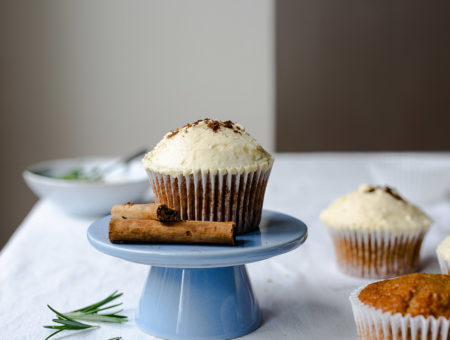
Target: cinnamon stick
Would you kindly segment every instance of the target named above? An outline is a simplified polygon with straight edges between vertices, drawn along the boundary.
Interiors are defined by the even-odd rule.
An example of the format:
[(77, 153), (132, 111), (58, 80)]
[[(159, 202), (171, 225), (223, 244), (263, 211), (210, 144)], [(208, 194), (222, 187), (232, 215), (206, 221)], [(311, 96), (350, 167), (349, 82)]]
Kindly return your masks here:
[(167, 205), (154, 203), (144, 204), (127, 203), (120, 205), (116, 205), (112, 207), (111, 212), (112, 217), (116, 219), (148, 219), (171, 222), (177, 220), (177, 211), (168, 207)]
[(187, 221), (181, 221), (168, 223), (164, 223), (154, 220), (132, 219), (118, 219), (114, 218), (110, 220), (109, 229), (109, 240), (113, 243), (181, 243), (190, 244), (197, 243), (218, 244), (235, 245), (235, 230), (236, 226), (234, 222)]

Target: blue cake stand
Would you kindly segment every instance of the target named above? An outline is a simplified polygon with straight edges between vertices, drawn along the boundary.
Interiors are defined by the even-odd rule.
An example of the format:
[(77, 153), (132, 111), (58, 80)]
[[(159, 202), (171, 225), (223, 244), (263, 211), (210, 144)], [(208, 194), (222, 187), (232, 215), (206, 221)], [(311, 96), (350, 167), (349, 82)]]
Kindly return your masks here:
[(290, 216), (270, 211), (263, 211), (260, 230), (237, 237), (238, 246), (201, 245), (139, 244), (111, 244), (108, 239), (108, 228), (110, 215), (93, 223), (88, 230), (88, 238), (91, 244), (101, 252), (133, 262), (151, 265), (136, 314), (136, 323), (144, 332), (166, 339), (205, 339), (228, 339), (244, 335), (256, 329), (261, 324), (261, 312), (257, 301), (252, 291), (245, 264), (266, 259), (290, 251), (301, 245), (307, 237), (307, 227), (303, 222)]

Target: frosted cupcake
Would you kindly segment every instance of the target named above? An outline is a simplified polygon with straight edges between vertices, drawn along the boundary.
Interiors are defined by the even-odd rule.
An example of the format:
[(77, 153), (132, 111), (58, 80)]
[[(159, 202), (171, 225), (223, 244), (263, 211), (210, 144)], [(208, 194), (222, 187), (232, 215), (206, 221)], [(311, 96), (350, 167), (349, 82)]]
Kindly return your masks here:
[(443, 241), (438, 247), (437, 250), (437, 254), (442, 274), (450, 274), (450, 236), (447, 236)]
[(377, 187), (362, 185), (357, 191), (349, 193), (338, 199), (322, 212), (320, 218), (326, 226), (333, 241), (338, 266), (341, 271), (349, 275), (368, 278), (386, 278), (400, 275), (411, 272), (416, 268), (423, 239), (432, 222), (430, 218), (416, 206), (407, 202), (394, 190), (388, 187)]
[(409, 340), (448, 340), (450, 336), (450, 275), (416, 273), (389, 280), (376, 282), (355, 290), (350, 297), (359, 340), (384, 340), (388, 339)]
[(204, 119), (167, 133), (154, 149), (145, 156), (142, 162), (149, 176), (157, 202), (165, 204), (177, 210), (181, 219), (219, 221), (236, 221), (236, 232), (240, 234), (257, 229), (260, 221), (265, 190), (273, 162), (272, 156), (248, 134), (241, 125), (228, 121), (224, 122), (210, 119)]

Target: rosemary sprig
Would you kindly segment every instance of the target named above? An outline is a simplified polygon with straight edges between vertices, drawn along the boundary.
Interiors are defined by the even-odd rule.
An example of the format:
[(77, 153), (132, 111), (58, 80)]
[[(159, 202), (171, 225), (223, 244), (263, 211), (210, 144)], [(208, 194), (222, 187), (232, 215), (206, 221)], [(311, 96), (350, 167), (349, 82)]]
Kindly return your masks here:
[(56, 331), (49, 335), (45, 340), (46, 340), (59, 333), (65, 330), (80, 330), (100, 327), (101, 326), (85, 324), (76, 320), (81, 320), (99, 322), (107, 322), (120, 323), (128, 321), (127, 316), (118, 314), (123, 310), (121, 309), (113, 312), (103, 313), (98, 312), (103, 311), (122, 305), (122, 303), (106, 306), (105, 305), (123, 295), (123, 293), (119, 293), (116, 291), (104, 299), (98, 302), (82, 308), (66, 313), (59, 312), (49, 305), (47, 305), (49, 309), (53, 311), (57, 316), (57, 318), (51, 320), (59, 324), (57, 325), (47, 325), (42, 327), (52, 329), (56, 329)]

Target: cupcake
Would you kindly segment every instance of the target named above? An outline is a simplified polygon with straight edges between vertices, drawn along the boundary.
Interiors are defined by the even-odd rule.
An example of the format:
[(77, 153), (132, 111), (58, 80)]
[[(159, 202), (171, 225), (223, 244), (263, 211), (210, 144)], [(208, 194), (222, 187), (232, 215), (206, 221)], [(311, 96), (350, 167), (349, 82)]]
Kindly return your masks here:
[(236, 233), (241, 234), (257, 229), (260, 221), (265, 190), (273, 162), (272, 156), (248, 134), (241, 125), (228, 121), (223, 122), (218, 120), (204, 119), (184, 126), (166, 134), (153, 150), (146, 154), (142, 162), (148, 174), (157, 203), (165, 204), (177, 210), (181, 219), (209, 221), (234, 221), (236, 225)]
[(450, 236), (447, 236), (439, 246), (438, 245), (437, 251), (437, 255), (441, 270), (442, 274), (450, 274)]
[(388, 187), (377, 187), (362, 185), (357, 191), (349, 193), (338, 199), (322, 212), (320, 218), (325, 225), (333, 241), (338, 267), (341, 271), (349, 275), (368, 278), (387, 278), (411, 272), (416, 268), (423, 239), (432, 222), (430, 218), (417, 207), (404, 200), (395, 190)]
[(355, 290), (350, 297), (359, 340), (445, 340), (450, 339), (450, 275), (415, 273), (388, 280), (376, 282)]

